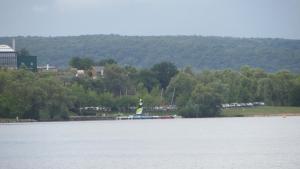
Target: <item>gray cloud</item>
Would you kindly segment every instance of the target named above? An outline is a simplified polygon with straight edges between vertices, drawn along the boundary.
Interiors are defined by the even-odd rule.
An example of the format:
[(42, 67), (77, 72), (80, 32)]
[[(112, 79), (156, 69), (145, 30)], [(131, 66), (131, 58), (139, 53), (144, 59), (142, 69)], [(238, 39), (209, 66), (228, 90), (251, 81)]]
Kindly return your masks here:
[(300, 39), (300, 1), (296, 0), (42, 0), (29, 0), (23, 1), (12, 0), (1, 2), (0, 9), (0, 16), (2, 16), (2, 20), (0, 32), (0, 36), (15, 35), (44, 35), (42, 36), (93, 34), (108, 34), (110, 33), (132, 35), (212, 35), (225, 36), (248, 37), (274, 37)]

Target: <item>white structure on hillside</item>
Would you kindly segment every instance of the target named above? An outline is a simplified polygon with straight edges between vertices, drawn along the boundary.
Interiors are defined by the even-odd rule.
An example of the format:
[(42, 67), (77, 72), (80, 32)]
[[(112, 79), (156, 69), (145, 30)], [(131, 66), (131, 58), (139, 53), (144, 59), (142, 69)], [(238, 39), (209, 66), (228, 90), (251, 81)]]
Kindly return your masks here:
[(58, 70), (55, 66), (51, 66), (48, 64), (44, 66), (38, 66), (37, 68), (39, 73), (40, 72), (58, 72)]
[(9, 46), (7, 45), (0, 45), (0, 67), (2, 68), (17, 69), (17, 55), (15, 50)]
[(104, 66), (93, 66), (91, 70), (93, 80), (94, 78), (95, 80), (98, 76), (103, 77), (104, 75)]

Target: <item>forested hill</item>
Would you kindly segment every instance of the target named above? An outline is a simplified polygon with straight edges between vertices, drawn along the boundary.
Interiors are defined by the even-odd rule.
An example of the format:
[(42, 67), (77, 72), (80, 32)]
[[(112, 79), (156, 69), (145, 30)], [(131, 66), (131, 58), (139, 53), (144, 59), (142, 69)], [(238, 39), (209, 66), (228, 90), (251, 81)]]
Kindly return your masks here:
[[(48, 63), (60, 67), (67, 67), (71, 57), (79, 56), (80, 57), (89, 57), (98, 60), (106, 58), (112, 58), (121, 64), (132, 65), (139, 67), (149, 67), (156, 63), (163, 61), (170, 61), (174, 63), (179, 67), (191, 66), (196, 69), (200, 70), (207, 69), (220, 69), (229, 68), (238, 69), (243, 65), (249, 65), (253, 67), (259, 67), (271, 72), (286, 69), (295, 72), (300, 72), (300, 40), (272, 39), (244, 38), (214, 37), (192, 36), (130, 36), (108, 35), (85, 35), (83, 36), (49, 37), (16, 37), (16, 43), (17, 49), (26, 48), (32, 54), (38, 56), (38, 64), (44, 64)], [(0, 43), (11, 44), (12, 37), (0, 37)]]

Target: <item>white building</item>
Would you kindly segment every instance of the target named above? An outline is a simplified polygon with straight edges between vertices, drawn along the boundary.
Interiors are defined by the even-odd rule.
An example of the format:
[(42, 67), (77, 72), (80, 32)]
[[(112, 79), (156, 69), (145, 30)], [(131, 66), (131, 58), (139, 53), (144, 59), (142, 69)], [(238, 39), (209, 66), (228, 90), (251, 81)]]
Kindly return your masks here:
[(17, 69), (17, 55), (15, 50), (7, 45), (0, 45), (0, 67), (2, 68)]
[(98, 76), (103, 77), (104, 75), (104, 66), (93, 66), (91, 70), (93, 80), (94, 79), (98, 78), (96, 77)]
[(51, 66), (48, 64), (45, 66), (38, 66), (37, 68), (38, 72), (58, 72), (58, 70), (55, 66)]

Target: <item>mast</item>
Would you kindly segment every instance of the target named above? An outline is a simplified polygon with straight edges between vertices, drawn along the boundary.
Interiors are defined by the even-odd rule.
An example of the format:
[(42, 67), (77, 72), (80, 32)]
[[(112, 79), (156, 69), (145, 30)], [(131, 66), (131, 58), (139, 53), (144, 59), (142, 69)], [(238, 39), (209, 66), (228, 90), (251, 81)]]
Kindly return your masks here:
[(171, 103), (172, 106), (173, 104), (175, 93), (176, 88), (174, 87), (172, 98)]

